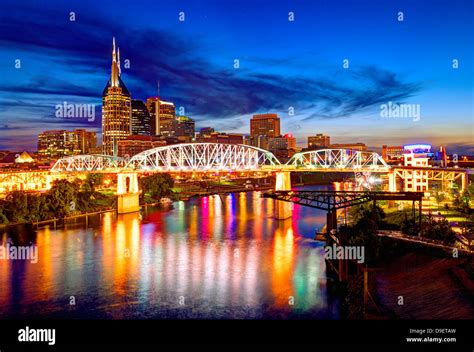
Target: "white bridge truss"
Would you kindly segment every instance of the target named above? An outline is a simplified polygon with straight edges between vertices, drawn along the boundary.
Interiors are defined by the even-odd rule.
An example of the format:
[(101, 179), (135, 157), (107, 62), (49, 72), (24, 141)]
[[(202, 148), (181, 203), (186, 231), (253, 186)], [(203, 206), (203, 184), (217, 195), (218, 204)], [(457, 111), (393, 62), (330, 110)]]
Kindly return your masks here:
[(123, 158), (104, 155), (82, 155), (66, 157), (58, 160), (52, 168), (51, 172), (95, 171), (116, 172), (125, 169), (141, 171), (174, 172), (250, 171), (277, 171), (282, 169), (300, 171), (308, 170), (321, 171), (364, 171), (387, 172), (391, 167), (376, 153), (342, 149), (328, 149), (304, 152), (295, 154), (286, 165), (282, 165), (276, 157), (270, 152), (256, 147), (238, 144), (200, 143), (187, 143), (159, 147), (144, 151), (127, 160)]
[(104, 171), (109, 170), (113, 171), (123, 167), (126, 161), (122, 158), (104, 155), (78, 155), (76, 156), (71, 156), (59, 159), (54, 165), (51, 170), (51, 172), (61, 172), (84, 171)]
[(126, 167), (138, 170), (151, 171), (175, 172), (192, 171), (202, 172), (211, 171), (230, 171), (259, 170), (263, 165), (274, 166), (280, 165), (279, 161), (272, 153), (262, 149), (251, 146), (238, 144), (200, 143), (188, 143), (186, 144), (179, 144), (154, 148), (140, 153), (131, 158)]
[(295, 168), (314, 169), (328, 169), (346, 171), (366, 170), (369, 171), (387, 171), (391, 168), (382, 158), (381, 156), (374, 152), (364, 152), (355, 150), (339, 149), (324, 149), (322, 150), (317, 150), (297, 153), (288, 161), (287, 165)]

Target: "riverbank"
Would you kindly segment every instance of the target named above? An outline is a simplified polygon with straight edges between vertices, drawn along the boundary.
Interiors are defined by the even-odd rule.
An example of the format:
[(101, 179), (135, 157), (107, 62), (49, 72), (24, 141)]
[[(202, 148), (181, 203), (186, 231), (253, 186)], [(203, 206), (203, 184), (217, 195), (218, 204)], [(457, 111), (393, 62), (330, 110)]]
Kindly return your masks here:
[(465, 283), (469, 282), (472, 286), (472, 280), (460, 273), (462, 264), (465, 263), (465, 259), (439, 258), (417, 253), (410, 253), (381, 268), (374, 272), (377, 299), (384, 308), (390, 312), (393, 318), (404, 319), (472, 319), (474, 312), (473, 298), (467, 287), (456, 277), (462, 275)]
[[(251, 189), (239, 186), (228, 186), (211, 188), (208, 190), (173, 193), (168, 196), (176, 201), (187, 200), (194, 197), (202, 197), (220, 194), (224, 194), (244, 192), (264, 191), (272, 188), (270, 185), (262, 186), (258, 188)], [(117, 212), (114, 207), (103, 209), (97, 211), (75, 214), (62, 218), (55, 218), (38, 221), (26, 221), (3, 224), (0, 224), (0, 229), (5, 228), (28, 224), (36, 226), (47, 224), (53, 224), (55, 228), (61, 223), (67, 221), (101, 214), (111, 212)], [(159, 200), (155, 202), (140, 203), (140, 207), (153, 207), (162, 205), (161, 201)]]
[(3, 228), (13, 227), (21, 225), (32, 225), (36, 226), (46, 224), (51, 224), (51, 223), (55, 224), (60, 223), (65, 221), (70, 220), (87, 217), (101, 214), (116, 211), (113, 207), (108, 209), (105, 209), (98, 211), (84, 213), (78, 214), (73, 215), (62, 218), (57, 218), (49, 219), (38, 221), (28, 221), (12, 223), (4, 224), (0, 224), (0, 229)]

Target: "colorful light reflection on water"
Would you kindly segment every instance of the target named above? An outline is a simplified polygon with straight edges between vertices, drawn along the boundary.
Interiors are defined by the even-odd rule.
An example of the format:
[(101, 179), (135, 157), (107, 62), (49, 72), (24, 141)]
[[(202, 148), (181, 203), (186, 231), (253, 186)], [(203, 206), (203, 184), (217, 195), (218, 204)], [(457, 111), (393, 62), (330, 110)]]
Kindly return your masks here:
[[(34, 231), (24, 226), (6, 229), (0, 236), (3, 245), (9, 237), (16, 243), (32, 243), (38, 245), (39, 259), (37, 265), (27, 261), (0, 261), (0, 317), (131, 318), (224, 318), (251, 319), (286, 318), (337, 318), (339, 303), (328, 292), (322, 244), (312, 240), (316, 228), (321, 228), (325, 220), (325, 213), (295, 205), (292, 219), (277, 222), (273, 217), (273, 200), (260, 198), (260, 192), (247, 192), (175, 202), (171, 209), (148, 208), (142, 211), (142, 220), (138, 213), (123, 215), (108, 213), (89, 219), (88, 228), (83, 223), (69, 224), (64, 228), (55, 230), (50, 226)], [(70, 305), (72, 295), (77, 305)]]

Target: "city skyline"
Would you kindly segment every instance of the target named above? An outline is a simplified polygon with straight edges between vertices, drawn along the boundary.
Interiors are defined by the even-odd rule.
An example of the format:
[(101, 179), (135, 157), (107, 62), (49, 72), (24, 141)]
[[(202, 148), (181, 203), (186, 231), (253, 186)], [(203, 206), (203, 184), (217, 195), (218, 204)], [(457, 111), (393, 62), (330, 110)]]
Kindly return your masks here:
[[(1, 15), (0, 36), (5, 77), (0, 87), (0, 109), (2, 117), (0, 132), (0, 149), (36, 150), (35, 136), (45, 130), (83, 128), (101, 131), (101, 93), (110, 73), (110, 41), (114, 35), (120, 42), (122, 58), (122, 74), (134, 100), (157, 95), (156, 81), (160, 80), (160, 96), (185, 109), (185, 115), (195, 119), (197, 128), (210, 126), (221, 132), (249, 133), (249, 120), (256, 113), (277, 113), (281, 119), (282, 133), (294, 133), (300, 147), (305, 145), (307, 136), (322, 133), (330, 136), (335, 143), (365, 142), (370, 148), (414, 142), (427, 142), (436, 146), (446, 145), (449, 152), (473, 153), (472, 100), (472, 49), (468, 31), (469, 19), (463, 1), (456, 1), (448, 8), (439, 4), (429, 7), (426, 14), (411, 12), (417, 6), (404, 1), (398, 4), (379, 4), (360, 10), (349, 0), (338, 4), (277, 2), (270, 10), (261, 1), (240, 6), (233, 2), (206, 7), (202, 4), (187, 3), (163, 6), (149, 4), (151, 9), (163, 11), (160, 21), (152, 21), (153, 13), (144, 13), (145, 4), (135, 8), (123, 1), (112, 7), (108, 2), (91, 5), (97, 10), (92, 17), (89, 3), (35, 7), (29, 1), (19, 5), (7, 1)], [(94, 104), (96, 119), (57, 119), (54, 106), (65, 103)], [(390, 102), (417, 104), (421, 111), (420, 119), (380, 117), (381, 106)], [(422, 28), (439, 19), (445, 17), (436, 27), (438, 36)], [(118, 20), (114, 16), (123, 11), (129, 15)], [(403, 11), (404, 21), (397, 21), (398, 11)], [(453, 69), (453, 59), (457, 59), (460, 67)], [(123, 68), (124, 60), (129, 60), (130, 68)], [(379, 32), (371, 32), (383, 22)], [(362, 21), (367, 27), (356, 26)], [(342, 66), (347, 59), (348, 69)], [(292, 12), (294, 21), (288, 20)]]

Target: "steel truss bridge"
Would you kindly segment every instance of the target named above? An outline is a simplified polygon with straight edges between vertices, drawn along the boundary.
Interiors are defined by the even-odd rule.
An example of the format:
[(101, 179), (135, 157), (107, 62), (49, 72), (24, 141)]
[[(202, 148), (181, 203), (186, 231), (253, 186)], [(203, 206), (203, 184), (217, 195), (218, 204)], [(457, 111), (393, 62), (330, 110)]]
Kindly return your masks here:
[(207, 143), (188, 143), (160, 147), (148, 150), (133, 156), (125, 167), (137, 170), (170, 172), (177, 171), (181, 172), (186, 171), (218, 171), (231, 170), (235, 171), (252, 170), (259, 170), (263, 165), (274, 166), (280, 165), (279, 161), (272, 153), (262, 149), (246, 145)]
[(374, 152), (364, 152), (355, 150), (337, 149), (322, 149), (324, 150), (306, 151), (308, 152), (297, 153), (288, 161), (287, 165), (297, 170), (299, 169), (310, 170), (318, 169), (322, 171), (326, 170), (337, 170), (344, 171), (365, 170), (375, 172), (387, 172), (391, 167), (383, 160), (381, 156)]
[(345, 208), (352, 206), (370, 202), (375, 202), (379, 200), (417, 201), (420, 205), (425, 192), (395, 192), (354, 191), (302, 191), (268, 191), (262, 194), (264, 198), (270, 198), (281, 201), (290, 202), (297, 204), (328, 211), (332, 211)]
[(84, 174), (90, 172), (112, 173), (131, 172), (146, 173), (155, 172), (178, 173), (243, 172), (254, 173), (258, 172), (267, 173), (284, 171), (293, 172), (353, 172), (357, 178), (357, 173), (387, 173), (389, 177), (389, 191), (397, 191), (397, 179), (405, 180), (422, 177), (429, 180), (440, 180), (445, 182), (453, 182), (461, 178), (463, 190), (467, 184), (467, 177), (466, 170), (456, 169), (425, 168), (421, 170), (404, 167), (390, 167), (377, 153), (343, 149), (326, 149), (296, 153), (286, 164), (282, 164), (271, 152), (256, 147), (245, 145), (210, 143), (187, 143), (159, 147), (144, 151), (130, 158), (117, 157), (106, 155), (81, 155), (65, 157), (58, 160), (49, 171), (6, 171), (0, 174), (0, 194), (16, 189), (29, 190), (41, 190), (48, 189), (51, 182), (59, 178), (72, 177), (76, 174)]
[(150, 172), (201, 172), (224, 171), (326, 171), (355, 172), (359, 171), (382, 172), (388, 172), (390, 168), (377, 153), (342, 149), (328, 149), (298, 153), (293, 156), (286, 164), (281, 164), (279, 160), (270, 152), (256, 147), (245, 145), (210, 143), (185, 143), (154, 148), (140, 153), (129, 159), (102, 155), (82, 155), (67, 157), (58, 160), (51, 170), (52, 172), (95, 171), (113, 172), (123, 169)]
[(436, 181), (441, 182), (443, 190), (446, 190), (448, 184), (453, 183), (459, 179), (461, 182), (461, 188), (462, 190), (466, 189), (468, 182), (467, 173), (465, 169), (453, 168), (444, 168), (422, 167), (405, 167), (393, 166), (391, 172), (392, 170), (392, 187), (391, 191), (397, 191), (397, 179), (408, 180), (418, 179), (416, 180)]
[(110, 171), (117, 170), (124, 167), (125, 163), (125, 159), (120, 157), (116, 157), (105, 155), (79, 155), (75, 156), (71, 156), (59, 159), (53, 166), (51, 169), (52, 172), (62, 172), (85, 171)]

